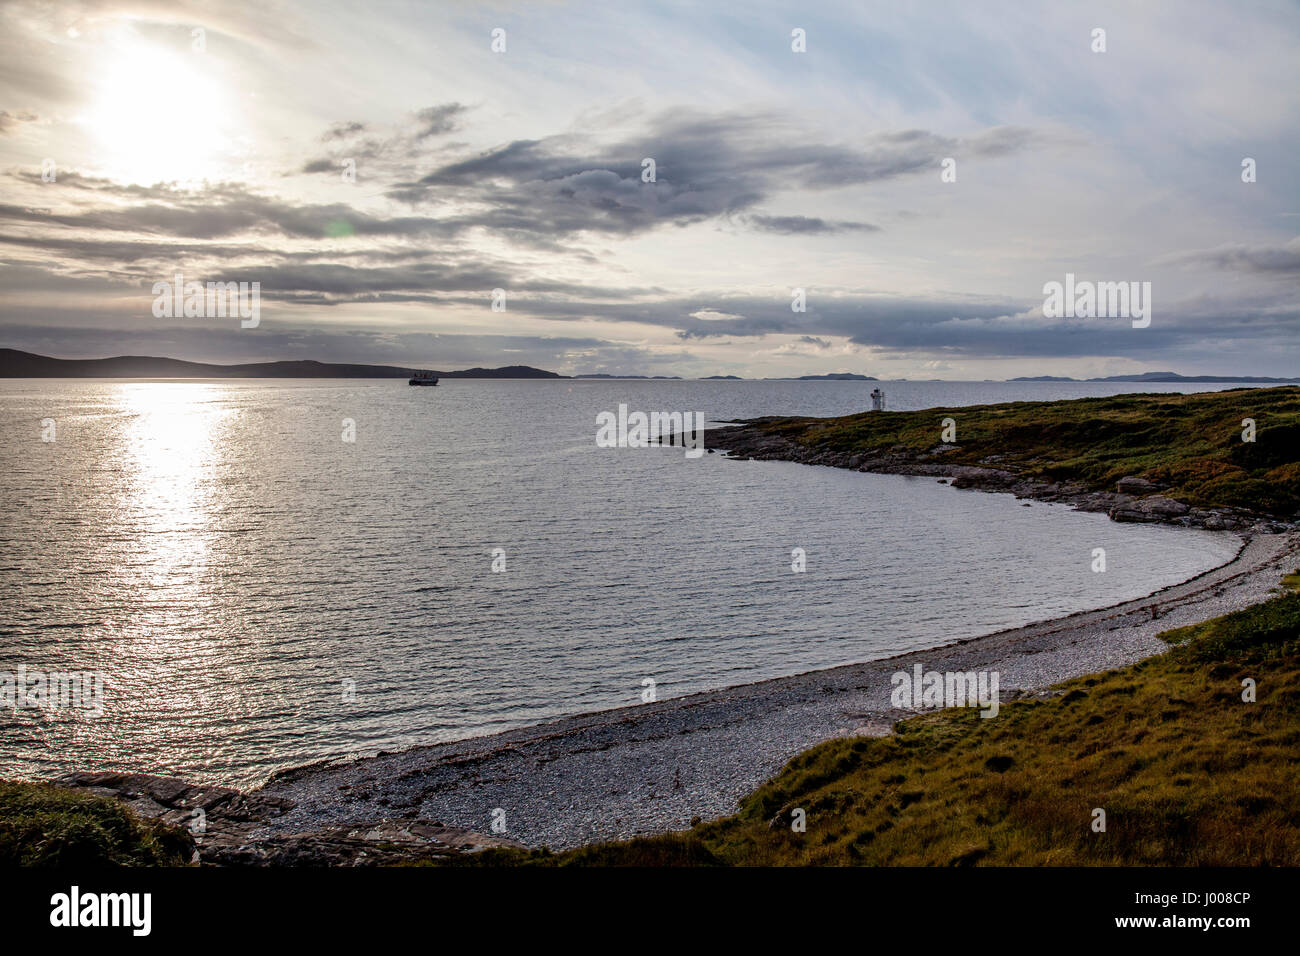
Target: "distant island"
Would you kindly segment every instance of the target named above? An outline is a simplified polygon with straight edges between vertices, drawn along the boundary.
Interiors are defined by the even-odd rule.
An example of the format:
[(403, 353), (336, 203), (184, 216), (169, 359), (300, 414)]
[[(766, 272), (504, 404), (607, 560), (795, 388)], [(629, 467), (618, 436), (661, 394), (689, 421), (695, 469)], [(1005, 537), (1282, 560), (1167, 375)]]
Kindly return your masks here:
[[(821, 380), (836, 381), (880, 381), (876, 378), (855, 373), (827, 373), (829, 374), (811, 375), (806, 375), (800, 376), (794, 380), (803, 381), (817, 381)], [(787, 380), (785, 379), (774, 379), (777, 380)]]
[(1082, 379), (1056, 376), (1034, 376), (1011, 378), (1009, 382), (1173, 382), (1202, 383), (1283, 383), (1300, 382), (1300, 377), (1285, 378), (1241, 376), (1213, 376), (1209, 375), (1187, 376), (1167, 371)]
[(584, 373), (572, 376), (573, 378), (582, 379), (630, 379), (653, 380), (681, 380), (681, 376), (674, 376), (656, 375), (652, 376), (640, 375), (618, 375), (607, 373)]
[[(408, 378), (414, 368), (379, 365), (324, 363), (312, 360), (279, 361), (229, 365), (208, 364), (158, 357), (124, 356), (99, 359), (59, 359), (11, 349), (0, 349), (0, 378), (30, 377), (89, 378)], [(560, 374), (527, 366), (507, 366), (493, 369), (475, 368), (457, 371), (433, 371), (439, 378), (555, 379), (566, 378)]]

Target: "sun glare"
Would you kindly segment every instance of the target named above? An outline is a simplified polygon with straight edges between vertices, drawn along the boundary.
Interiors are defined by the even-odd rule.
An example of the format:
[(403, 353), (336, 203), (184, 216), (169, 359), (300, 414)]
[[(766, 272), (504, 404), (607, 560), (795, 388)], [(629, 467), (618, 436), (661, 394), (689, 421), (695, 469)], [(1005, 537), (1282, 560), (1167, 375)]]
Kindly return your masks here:
[(228, 130), (229, 105), (221, 83), (216, 80), (204, 53), (177, 53), (137, 43), (124, 46), (98, 74), (95, 95), (85, 119), (103, 152), (99, 165), (117, 179), (144, 184), (169, 181), (195, 181), (215, 176), (230, 145)]
[(214, 428), (222, 413), (213, 402), (216, 392), (211, 385), (185, 383), (131, 383), (118, 388), (122, 407), (132, 418), (130, 457), (136, 475), (133, 482), (142, 511), (151, 515), (158, 530), (185, 528), (202, 524), (201, 485), (214, 453)]

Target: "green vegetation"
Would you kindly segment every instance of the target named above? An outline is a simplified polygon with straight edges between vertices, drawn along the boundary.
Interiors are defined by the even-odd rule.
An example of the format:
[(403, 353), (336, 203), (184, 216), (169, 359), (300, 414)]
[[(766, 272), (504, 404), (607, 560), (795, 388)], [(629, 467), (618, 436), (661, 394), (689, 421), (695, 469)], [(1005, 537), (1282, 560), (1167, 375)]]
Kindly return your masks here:
[[(900, 721), (892, 737), (841, 739), (822, 744), (793, 759), (776, 778), (745, 800), (738, 814), (679, 833), (587, 847), (561, 854), (493, 851), (459, 861), (462, 865), (1195, 865), (1216, 866), (1300, 866), (1300, 788), (1295, 787), (1295, 755), (1300, 749), (1300, 593), (1290, 593), (1248, 609), (1161, 635), (1173, 646), (1168, 653), (1133, 666), (1064, 683), (1057, 697), (1007, 702), (995, 719), (982, 719), (974, 709), (950, 710)], [(794, 833), (790, 824), (795, 807), (807, 812), (807, 832)], [(1092, 832), (1093, 808), (1106, 810), (1106, 832)], [(1256, 702), (1242, 701), (1245, 678), (1256, 681)]]
[(142, 820), (118, 801), (46, 784), (0, 781), (0, 865), (13, 866), (56, 867), (110, 865), (133, 866), (168, 866), (188, 864), (194, 846), (188, 832), (156, 821)]
[[(956, 448), (943, 454), (944, 463), (987, 464), (1034, 479), (1077, 482), (1092, 490), (1114, 490), (1118, 478), (1133, 475), (1171, 486), (1164, 494), (1196, 507), (1237, 507), (1289, 517), (1300, 508), (1300, 387), (1289, 386), (1187, 394), (1135, 394), (1051, 402), (1025, 402), (901, 412), (865, 413), (831, 419), (786, 418), (763, 426), (764, 430), (816, 448), (853, 454), (924, 453), (939, 445), (942, 418), (956, 421)], [(1243, 441), (1243, 418), (1255, 420), (1255, 442)]]

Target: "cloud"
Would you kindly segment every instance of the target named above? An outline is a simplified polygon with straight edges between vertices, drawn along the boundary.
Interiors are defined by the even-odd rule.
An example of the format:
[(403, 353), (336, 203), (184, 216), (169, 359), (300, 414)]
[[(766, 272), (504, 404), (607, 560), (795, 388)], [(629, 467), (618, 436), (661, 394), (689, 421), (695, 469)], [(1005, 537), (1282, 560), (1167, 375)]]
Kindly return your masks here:
[(326, 141), (347, 139), (367, 129), (367, 124), (357, 121), (347, 121), (334, 124), (322, 134), (321, 140)]
[(828, 221), (817, 217), (795, 216), (770, 216), (755, 214), (745, 217), (745, 221), (761, 231), (785, 235), (803, 235), (826, 234), (854, 231), (878, 232), (881, 228), (872, 224), (846, 221)]
[(1158, 261), (1170, 264), (1206, 267), (1222, 270), (1283, 278), (1300, 276), (1300, 236), (1280, 246), (1267, 246), (1239, 244), (1167, 256)]
[(358, 121), (344, 121), (333, 124), (320, 137), (323, 142), (347, 143), (334, 155), (309, 159), (295, 171), (304, 174), (337, 173), (343, 160), (380, 160), (377, 171), (382, 177), (390, 167), (401, 168), (420, 157), (428, 148), (425, 141), (432, 137), (459, 129), (461, 118), (470, 108), (461, 103), (451, 102), (419, 109), (412, 114), (412, 121), (389, 132), (360, 141), (355, 139), (360, 133), (373, 131), (372, 125)]
[(453, 102), (420, 109), (416, 114), (420, 126), (415, 135), (418, 140), (454, 131), (459, 128), (459, 118), (468, 108), (462, 104)]
[(340, 162), (330, 158), (318, 158), (305, 162), (299, 171), (302, 173), (307, 174), (329, 172), (337, 172), (340, 168)]
[[(12, 173), (40, 202), (0, 204), (0, 228), (8, 227), (6, 242), (33, 247), (31, 229), (50, 239), (49, 248), (102, 263), (119, 253), (124, 272), (141, 251), (163, 257), (160, 250), (138, 245), (170, 237), (177, 241), (177, 256), (204, 256), (200, 242), (242, 243), (247, 254), (265, 257), (256, 266), (284, 281), (274, 286), (287, 298), (331, 304), (343, 301), (423, 301), (426, 296), (465, 291), (481, 282), (527, 292), (572, 292), (585, 309), (592, 295), (623, 300), (636, 293), (569, 282), (544, 282), (529, 275), (534, 270), (491, 265), (473, 250), (472, 236), (482, 234), (525, 248), (596, 260), (572, 244), (586, 234), (631, 237), (663, 226), (683, 226), (717, 218), (737, 220), (761, 233), (793, 237), (879, 230), (865, 222), (747, 211), (784, 192), (868, 183), (935, 166), (936, 156), (958, 142), (919, 130), (873, 134), (865, 147), (818, 143), (780, 117), (751, 113), (665, 112), (649, 118), (645, 134), (601, 147), (572, 135), (517, 141), (474, 156), (440, 164), (419, 180), (391, 186), (388, 195), (423, 207), (434, 194), (440, 202), (429, 214), (401, 214), (339, 202), (310, 202), (258, 192), (242, 183), (127, 185), (71, 169), (49, 184), (27, 169)], [(468, 264), (429, 262), (421, 270), (339, 263), (336, 276), (325, 278), (326, 261), (287, 270), (283, 260), (296, 243), (328, 241), (340, 237), (352, 244), (437, 242), (431, 260), (468, 253)], [(452, 101), (415, 112), (415, 125), (388, 138), (359, 145), (375, 153), (404, 150), (420, 139), (453, 128), (468, 107)], [(975, 150), (1012, 151), (1034, 141), (1028, 131), (999, 127), (971, 137)], [(354, 119), (329, 126), (322, 138), (338, 141), (370, 129)], [(750, 318), (728, 334), (761, 334), (783, 328), (773, 320)], [(303, 172), (337, 175), (339, 159), (323, 157), (304, 162)], [(696, 320), (679, 330), (685, 337), (717, 335)], [(643, 182), (644, 157), (657, 155), (655, 181)]]
[(37, 114), (28, 110), (18, 110), (14, 112), (0, 110), (0, 135), (10, 135), (16, 131), (21, 124), (36, 122), (39, 118)]
[[(0, 220), (118, 232), (145, 233), (191, 239), (227, 238), (242, 235), (277, 235), (288, 238), (322, 238), (337, 234), (336, 224), (346, 223), (348, 234), (377, 237), (424, 237), (453, 235), (467, 227), (456, 220), (414, 216), (384, 217), (366, 213), (344, 203), (314, 204), (300, 203), (256, 193), (239, 184), (225, 183), (198, 190), (149, 187), (134, 193), (150, 201), (134, 205), (108, 205), (57, 212), (53, 207), (0, 204)], [(84, 180), (62, 176), (44, 194), (56, 199), (58, 189), (66, 185), (84, 189)], [(116, 192), (111, 187), (98, 187), (100, 192)]]
[[(1040, 139), (1032, 130), (998, 126), (962, 140), (919, 130), (869, 134), (864, 144), (819, 143), (787, 119), (763, 113), (726, 112), (712, 114), (678, 111), (649, 117), (646, 133), (599, 147), (573, 135), (517, 140), (468, 158), (445, 163), (420, 178), (392, 186), (389, 197), (417, 205), (433, 197), (454, 196), (481, 208), (462, 220), (522, 242), (588, 233), (631, 236), (668, 224), (682, 226), (724, 216), (748, 213), (746, 220), (762, 231), (791, 235), (879, 228), (866, 223), (834, 222), (810, 216), (770, 216), (752, 211), (766, 200), (781, 193), (859, 187), (937, 168), (941, 158), (964, 147), (979, 155), (1002, 155), (1029, 147)], [(642, 180), (645, 158), (654, 160), (656, 177), (650, 183)]]

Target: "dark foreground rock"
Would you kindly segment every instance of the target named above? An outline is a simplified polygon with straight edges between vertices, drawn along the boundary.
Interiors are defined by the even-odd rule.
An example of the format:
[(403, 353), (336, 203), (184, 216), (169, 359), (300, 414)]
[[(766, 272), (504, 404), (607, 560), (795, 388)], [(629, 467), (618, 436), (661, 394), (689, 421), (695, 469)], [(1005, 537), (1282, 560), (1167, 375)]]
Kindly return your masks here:
[(1162, 486), (1136, 475), (1119, 478), (1114, 492), (1091, 489), (1078, 482), (1049, 482), (1023, 477), (1001, 467), (996, 455), (977, 465), (946, 463), (943, 457), (961, 446), (941, 444), (922, 452), (899, 446), (866, 454), (841, 452), (804, 445), (767, 431), (764, 426), (782, 419), (768, 417), (744, 421), (729, 427), (708, 429), (705, 440), (710, 449), (722, 449), (733, 459), (788, 461), (875, 473), (948, 478), (954, 488), (1010, 493), (1020, 498), (1071, 504), (1078, 510), (1104, 513), (1117, 522), (1163, 523), (1212, 530), (1269, 534), (1300, 530), (1300, 522), (1255, 514), (1237, 508), (1196, 508), (1162, 495)]
[(270, 832), (268, 826), (295, 806), (290, 800), (255, 792), (247, 793), (221, 786), (195, 785), (179, 779), (145, 774), (100, 772), (66, 774), (53, 783), (121, 801), (142, 817), (158, 819), (189, 831), (194, 844), (194, 863), (229, 866), (371, 866), (443, 859), (494, 847), (522, 847), (515, 841), (421, 819), (386, 819), (329, 826), (304, 832)]

